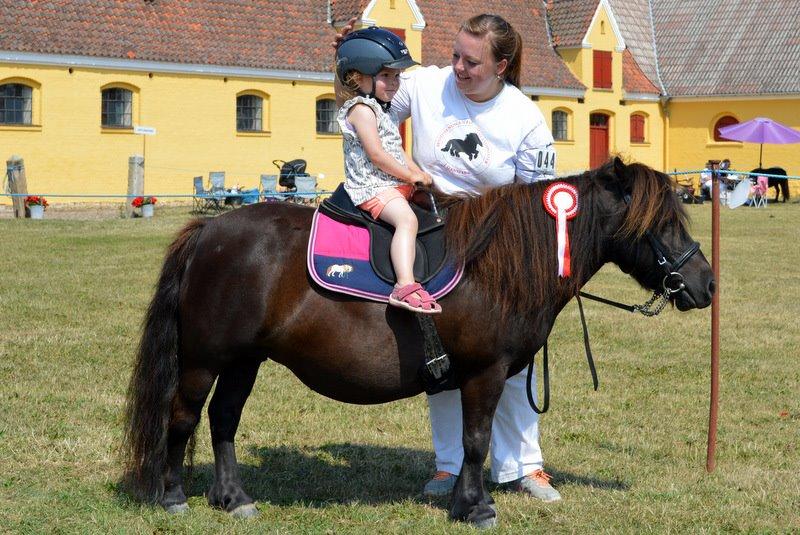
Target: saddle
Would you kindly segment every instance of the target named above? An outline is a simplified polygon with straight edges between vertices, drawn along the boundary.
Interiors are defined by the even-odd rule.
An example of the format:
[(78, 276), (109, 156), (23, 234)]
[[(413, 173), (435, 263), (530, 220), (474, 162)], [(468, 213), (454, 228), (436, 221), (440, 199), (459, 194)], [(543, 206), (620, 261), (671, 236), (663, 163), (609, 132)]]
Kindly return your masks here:
[[(328, 290), (386, 303), (396, 280), (390, 257), (390, 245), (395, 230), (392, 226), (375, 219), (355, 206), (341, 183), (331, 196), (321, 203), (313, 219), (307, 259), (309, 274), (316, 283)], [(418, 220), (414, 276), (436, 300), (456, 287), (462, 276), (463, 269), (446, 262), (443, 217), (413, 202), (409, 203)], [(423, 337), (425, 361), (420, 368), (420, 376), (427, 394), (457, 388), (448, 356), (443, 347), (433, 321), (428, 315), (416, 314)]]
[[(395, 284), (396, 278), (390, 256), (390, 247), (394, 229), (390, 224), (374, 219), (371, 215), (355, 206), (340, 183), (331, 196), (323, 201), (318, 208), (319, 212), (337, 221), (350, 225), (356, 225), (367, 229), (370, 237), (370, 264), (376, 275), (388, 284)], [(418, 231), (416, 241), (416, 252), (413, 270), (415, 279), (422, 284), (427, 283), (439, 273), (445, 264), (446, 255), (444, 245), (444, 221), (442, 217), (412, 201), (410, 205), (418, 220)]]

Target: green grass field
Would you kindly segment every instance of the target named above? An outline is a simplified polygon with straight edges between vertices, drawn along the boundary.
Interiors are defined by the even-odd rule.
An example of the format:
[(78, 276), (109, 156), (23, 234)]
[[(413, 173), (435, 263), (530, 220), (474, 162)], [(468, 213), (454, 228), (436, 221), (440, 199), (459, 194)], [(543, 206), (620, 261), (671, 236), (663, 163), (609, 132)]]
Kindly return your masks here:
[[(189, 216), (187, 207), (158, 207), (154, 220), (0, 220), (3, 241), (0, 292), (0, 533), (471, 533), (473, 528), (448, 522), (445, 503), (424, 503), (419, 493), (434, 467), (425, 397), (372, 407), (342, 405), (311, 392), (281, 366), (266, 362), (244, 414), (237, 440), (241, 473), (262, 514), (257, 520), (237, 521), (207, 505), (204, 496), (214, 472), (206, 417), (199, 426), (195, 473), (188, 485), (190, 513), (179, 517), (132, 502), (118, 492), (120, 468), (117, 456), (124, 396), (144, 310), (150, 298), (166, 245)], [(763, 209), (722, 209), (721, 340), (721, 398), (717, 471), (705, 473), (710, 351), (710, 309), (681, 313), (673, 308), (650, 320), (587, 301), (587, 315), (602, 386), (594, 393), (583, 354), (580, 322), (574, 303), (561, 314), (551, 337), (552, 406), (541, 425), (545, 463), (564, 499), (551, 506), (495, 489), (500, 533), (709, 533), (724, 532), (787, 533), (800, 531), (800, 303), (800, 205), (782, 204)], [(616, 268), (607, 266), (586, 289), (629, 302), (641, 302), (649, 296)], [(694, 234), (710, 258), (710, 205), (690, 207)]]

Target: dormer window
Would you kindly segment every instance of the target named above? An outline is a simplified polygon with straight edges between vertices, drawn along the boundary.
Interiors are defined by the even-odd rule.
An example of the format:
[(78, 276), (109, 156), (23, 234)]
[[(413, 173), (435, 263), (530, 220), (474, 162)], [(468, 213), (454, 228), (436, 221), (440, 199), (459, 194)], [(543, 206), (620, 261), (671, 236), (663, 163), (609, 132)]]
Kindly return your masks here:
[(612, 53), (609, 51), (601, 51), (595, 50), (593, 53), (593, 87), (596, 89), (612, 89)]

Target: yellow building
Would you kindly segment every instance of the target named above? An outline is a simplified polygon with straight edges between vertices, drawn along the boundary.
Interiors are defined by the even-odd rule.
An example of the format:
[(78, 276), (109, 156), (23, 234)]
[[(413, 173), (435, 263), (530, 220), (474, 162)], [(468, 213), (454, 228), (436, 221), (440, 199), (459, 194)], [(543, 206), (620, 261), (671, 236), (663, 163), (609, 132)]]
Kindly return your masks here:
[[(0, 32), (0, 158), (24, 157), (30, 192), (50, 194), (124, 194), (127, 188), (129, 157), (139, 154), (145, 157), (145, 192), (156, 194), (191, 194), (193, 177), (224, 170), (228, 186), (258, 187), (260, 175), (277, 173), (273, 160), (306, 159), (310, 173), (320, 176), (319, 189), (330, 189), (342, 179), (341, 139), (337, 131), (332, 90), (332, 41), (337, 29), (355, 15), (363, 25), (378, 24), (402, 34), (412, 54), (424, 64), (449, 65), (454, 35), (463, 18), (488, 10), (507, 18), (522, 35), (525, 48), (521, 89), (538, 103), (555, 133), (559, 173), (581, 171), (616, 153), (664, 170), (700, 168), (709, 158), (731, 158), (734, 168), (747, 170), (757, 166), (759, 145), (714, 139), (718, 125), (763, 115), (800, 128), (800, 82), (796, 76), (800, 62), (794, 48), (772, 49), (757, 39), (742, 39), (732, 46), (729, 27), (770, 25), (773, 36), (786, 34), (800, 15), (794, 3), (781, 12), (765, 0), (750, 2), (752, 9), (741, 13), (721, 0), (580, 0), (481, 2), (470, 0), (444, 4), (430, 0), (329, 0), (243, 2), (95, 0), (54, 10), (45, 2), (4, 2), (0, 22), (15, 32)], [(779, 165), (795, 176), (800, 174), (798, 146), (764, 146), (764, 165)], [(151, 127), (155, 135), (136, 134), (136, 127)], [(714, 18), (725, 11), (724, 24)]]

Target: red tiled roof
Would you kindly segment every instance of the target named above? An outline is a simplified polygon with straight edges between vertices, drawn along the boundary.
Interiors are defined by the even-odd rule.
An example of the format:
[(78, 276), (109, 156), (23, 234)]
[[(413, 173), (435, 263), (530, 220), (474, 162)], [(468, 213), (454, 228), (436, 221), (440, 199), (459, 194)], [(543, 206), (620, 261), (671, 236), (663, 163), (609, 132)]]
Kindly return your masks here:
[(417, 3), (425, 19), (427, 25), (422, 34), (422, 63), (428, 65), (432, 64), (442, 66), (450, 65), (454, 38), (462, 22), (471, 16), (483, 13), (492, 13), (503, 17), (513, 25), (523, 38), (524, 49), (521, 81), (523, 86), (563, 89), (584, 90), (584, 86), (578, 81), (549, 44), (543, 3), (520, 0), (462, 0), (458, 2), (458, 9), (445, 8), (439, 0), (418, 0)]
[(358, 17), (361, 15), (368, 4), (368, 0), (330, 0), (331, 6), (331, 16), (332, 22), (336, 25), (343, 24), (353, 17)]
[(649, 0), (609, 0), (611, 6), (620, 31), (625, 41), (625, 45), (631, 53), (637, 65), (642, 72), (656, 87), (660, 87), (655, 48), (652, 20)]
[(647, 77), (640, 68), (629, 49), (625, 49), (622, 56), (623, 60), (622, 64), (623, 68), (623, 88), (628, 93), (646, 93), (659, 95), (660, 91)]
[(670, 96), (753, 95), (800, 93), (800, 34), (798, 23), (800, 19), (800, 2), (793, 0), (659, 0), (652, 3), (659, 66), (662, 79)]
[[(331, 43), (334, 32), (327, 23), (327, 4), (325, 0), (159, 0), (151, 2), (140, 0), (97, 0), (80, 2), (5, 0), (0, 5), (0, 50), (57, 54), (70, 54), (112, 58), (271, 69), (280, 69), (329, 72), (332, 61)], [(505, 17), (523, 34), (525, 49), (522, 85), (551, 88), (584, 89), (550, 47), (541, 7), (532, 7), (525, 1), (460, 1), (458, 9), (444, 9), (440, 1), (426, 0), (418, 3), (428, 24), (423, 33), (423, 63), (445, 65), (450, 63), (452, 41), (465, 13), (495, 12)], [(364, 0), (334, 0), (331, 7), (333, 21), (345, 22), (353, 15), (360, 16), (368, 1)]]
[(58, 54), (69, 54), (113, 58), (273, 69), (304, 70), (322, 72), (331, 71), (332, 51), (330, 45), (335, 32), (327, 23), (327, 6), (324, 0), (168, 0), (97, 0), (76, 2), (49, 0), (32, 2), (24, 0), (4, 0), (0, 5), (0, 50)]
[(549, 0), (547, 10), (554, 46), (571, 47), (580, 46), (588, 30), (592, 19), (597, 9), (599, 0)]

